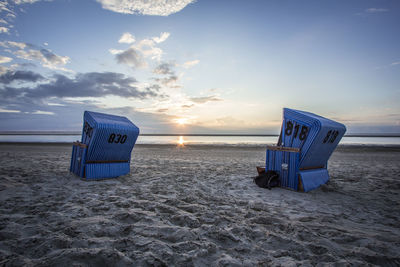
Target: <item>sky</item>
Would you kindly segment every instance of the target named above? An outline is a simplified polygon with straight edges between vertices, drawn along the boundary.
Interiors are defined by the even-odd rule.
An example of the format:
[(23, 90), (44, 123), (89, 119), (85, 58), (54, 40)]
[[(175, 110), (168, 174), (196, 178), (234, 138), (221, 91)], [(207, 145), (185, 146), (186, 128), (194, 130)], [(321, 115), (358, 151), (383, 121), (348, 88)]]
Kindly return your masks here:
[(368, 0), (350, 1), (202, 0), (1, 0), (0, 5), (0, 131), (36, 130), (45, 131), (78, 131), (82, 128), (83, 112), (87, 110), (126, 116), (140, 128), (141, 133), (217, 133), (278, 134), (282, 120), (282, 108), (286, 107), (308, 111), (344, 123), (348, 133), (400, 133), (400, 1)]

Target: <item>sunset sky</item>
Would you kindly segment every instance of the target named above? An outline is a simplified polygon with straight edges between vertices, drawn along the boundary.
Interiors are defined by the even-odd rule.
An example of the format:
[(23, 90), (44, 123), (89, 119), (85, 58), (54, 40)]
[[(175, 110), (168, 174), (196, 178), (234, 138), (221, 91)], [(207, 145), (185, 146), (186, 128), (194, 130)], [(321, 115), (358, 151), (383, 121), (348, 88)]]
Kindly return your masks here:
[(21, 130), (81, 130), (84, 110), (124, 115), (138, 125), (142, 133), (279, 133), (283, 107), (305, 110), (345, 123), (349, 133), (400, 133), (400, 1), (311, 1), (161, 0), (55, 0), (51, 1), (29, 0), (8, 0), (0, 2), (0, 131)]

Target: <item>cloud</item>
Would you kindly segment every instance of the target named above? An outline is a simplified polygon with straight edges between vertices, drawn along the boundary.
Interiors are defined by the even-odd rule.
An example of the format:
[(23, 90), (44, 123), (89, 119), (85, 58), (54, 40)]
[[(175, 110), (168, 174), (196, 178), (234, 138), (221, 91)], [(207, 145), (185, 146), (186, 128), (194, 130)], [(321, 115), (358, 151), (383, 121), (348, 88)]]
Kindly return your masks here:
[(7, 41), (3, 41), (5, 42), (0, 42), (0, 46), (13, 49), (13, 50), (8, 51), (13, 54), (19, 58), (26, 60), (36, 60), (40, 62), (42, 66), (47, 67), (45, 68), (67, 71), (63, 66), (70, 62), (70, 58), (67, 56), (61, 56), (54, 53), (50, 50), (43, 48), (38, 47), (32, 44), (25, 43), (19, 42)]
[(139, 68), (147, 66), (146, 62), (145, 62), (143, 57), (140, 52), (136, 48), (132, 47), (120, 53), (116, 53), (116, 59), (118, 63), (122, 64), (126, 64), (132, 66), (136, 68)]
[(7, 25), (7, 27), (5, 26), (1, 26), (0, 29), (0, 34), (3, 33), (9, 34), (9, 31), (12, 25), (10, 25), (10, 22), (15, 18), (15, 14), (12, 9), (13, 9), (12, 5), (11, 7), (8, 1), (0, 1), (0, 13), (2, 18), (1, 19), (1, 23)]
[(47, 105), (50, 106), (67, 106), (64, 104), (56, 103), (48, 102)]
[(118, 42), (121, 43), (125, 43), (130, 44), (135, 42), (135, 39), (133, 35), (127, 32), (125, 33), (121, 36), (121, 37)]
[(2, 64), (10, 62), (13, 60), (12, 58), (3, 56), (0, 55), (0, 64)]
[[(160, 37), (155, 37), (148, 39), (144, 39), (137, 42), (125, 50), (109, 49), (109, 52), (114, 55), (116, 59), (119, 64), (126, 64), (136, 68), (140, 68), (147, 67), (147, 63), (144, 59), (149, 57), (153, 60), (157, 60), (160, 61), (163, 53), (163, 51), (159, 48), (155, 45), (166, 40), (170, 34), (165, 32), (160, 34)], [(120, 38), (119, 42), (122, 40), (125, 34)], [(123, 39), (128, 40), (127, 37)]]
[(20, 111), (19, 110), (15, 110), (5, 109), (0, 108), (0, 113), (20, 113)]
[(54, 75), (53, 79), (49, 82), (36, 85), (36, 87), (22, 88), (4, 87), (2, 90), (0, 87), (0, 96), (5, 99), (22, 97), (34, 100), (35, 99), (44, 99), (53, 97), (60, 98), (97, 97), (101, 97), (110, 95), (123, 97), (143, 99), (145, 98), (158, 96), (157, 88), (151, 87), (140, 90), (135, 86), (136, 80), (119, 73), (107, 72), (100, 73), (96, 72), (91, 72), (89, 73), (81, 73), (72, 78), (60, 74)]
[(194, 97), (190, 98), (190, 102), (191, 101), (198, 104), (203, 104), (209, 102), (221, 101), (223, 100), (215, 96), (208, 96), (206, 97)]
[(153, 70), (153, 73), (157, 74), (168, 75), (173, 75), (175, 74), (173, 70), (170, 68), (175, 65), (174, 64), (168, 63), (163, 63), (159, 65)]
[(123, 52), (124, 52), (124, 50), (114, 49), (109, 49), (109, 52), (114, 55), (119, 54)]
[(1, 75), (5, 73), (10, 69), (6, 67), (0, 65), (0, 75)]
[(18, 5), (25, 4), (33, 4), (33, 3), (41, 1), (42, 0), (14, 0), (10, 2), (13, 2)]
[(0, 23), (7, 25), (9, 26), (5, 27), (0, 27), (0, 33), (4, 33), (8, 34), (10, 33), (10, 29), (13, 28), (12, 22), (13, 22), (16, 17), (16, 14), (14, 10), (18, 5), (27, 4), (32, 4), (41, 0), (3, 0), (1, 1), (0, 2), (0, 11), (2, 19), (0, 19)]
[(381, 69), (385, 69), (398, 66), (399, 64), (400, 66), (400, 61), (395, 61), (387, 65), (379, 66), (378, 66), (374, 68), (378, 70)]
[(153, 39), (156, 43), (160, 43), (165, 41), (170, 35), (170, 33), (168, 32), (162, 32), (160, 35), (160, 37), (153, 37)]
[(170, 75), (169, 77), (163, 78), (156, 78), (155, 81), (156, 81), (167, 87), (172, 88), (180, 88), (183, 86), (176, 84), (179, 79), (176, 75)]
[(29, 62), (25, 62), (23, 63), (19, 63), (13, 64), (10, 66), (12, 70), (20, 69), (33, 68), (38, 67), (34, 64)]
[(0, 2), (0, 12), (13, 12), (9, 9), (9, 5), (7, 1), (3, 1), (5, 2)]
[(148, 90), (154, 91), (156, 92), (160, 91), (161, 87), (157, 84), (153, 84), (149, 86), (144, 87)]
[(9, 33), (9, 29), (6, 27), (0, 27), (0, 33)]
[(130, 0), (97, 0), (97, 2), (101, 3), (102, 7), (105, 9), (120, 13), (131, 14), (150, 15), (163, 16), (167, 16), (179, 12), (189, 4), (194, 2), (194, 0), (138, 0), (134, 1)]
[(190, 104), (192, 105), (183, 105), (180, 107), (185, 108), (190, 108), (194, 106), (194, 104)]
[(190, 68), (196, 65), (201, 61), (199, 60), (192, 60), (194, 61), (189, 61), (185, 62), (182, 66), (185, 68)]
[(367, 13), (377, 13), (388, 12), (389, 10), (390, 9), (382, 8), (370, 8), (363, 10)]
[(156, 43), (153, 39), (156, 38), (157, 37), (152, 37), (154, 38), (152, 39), (144, 39), (139, 42), (136, 46), (132, 46), (134, 47), (142, 53), (145, 57), (149, 57), (154, 60), (161, 60), (161, 55), (162, 57), (163, 52), (160, 48), (156, 47)]
[(71, 59), (67, 56), (60, 56), (55, 54), (49, 50), (45, 49), (36, 50), (34, 49), (29, 49), (28, 51), (22, 50), (15, 51), (13, 54), (22, 59), (29, 60), (36, 60), (40, 62), (41, 62), (42, 66), (52, 69), (56, 69), (63, 70), (62, 66), (66, 65), (70, 60)]
[(54, 112), (44, 111), (38, 110), (33, 112), (30, 114), (45, 115), (55, 115), (55, 114)]
[(22, 49), (22, 50), (26, 48), (27, 46), (27, 44), (25, 43), (16, 42), (12, 41), (2, 41), (1, 43), (0, 41), (0, 46), (2, 46), (6, 48), (15, 48)]
[(35, 73), (31, 71), (23, 71), (20, 70), (16, 71), (8, 71), (0, 76), (0, 84), (9, 84), (13, 82), (13, 81), (32, 82), (36, 82), (40, 80), (43, 80), (44, 78), (42, 75)]

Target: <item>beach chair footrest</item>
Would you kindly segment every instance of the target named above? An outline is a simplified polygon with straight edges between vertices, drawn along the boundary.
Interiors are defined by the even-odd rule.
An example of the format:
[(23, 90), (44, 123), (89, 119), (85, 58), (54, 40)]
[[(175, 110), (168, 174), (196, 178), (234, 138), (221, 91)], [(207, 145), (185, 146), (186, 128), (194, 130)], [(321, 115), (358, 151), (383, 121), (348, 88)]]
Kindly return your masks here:
[(329, 175), (327, 169), (323, 168), (319, 169), (315, 169), (299, 171), (299, 177), (301, 185), (302, 188), (304, 192), (308, 192), (309, 191), (317, 188), (323, 184), (325, 184), (329, 179)]

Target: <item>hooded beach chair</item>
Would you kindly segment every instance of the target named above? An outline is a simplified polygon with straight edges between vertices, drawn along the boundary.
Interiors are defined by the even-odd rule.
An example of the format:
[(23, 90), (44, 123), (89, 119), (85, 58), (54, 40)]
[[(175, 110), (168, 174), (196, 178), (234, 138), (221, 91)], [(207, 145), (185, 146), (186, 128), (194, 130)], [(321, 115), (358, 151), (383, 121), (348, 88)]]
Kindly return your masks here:
[(130, 173), (130, 165), (131, 153), (139, 134), (139, 128), (133, 124), (130, 120), (125, 117), (99, 113), (96, 112), (84, 111), (84, 122), (81, 142), (77, 142), (73, 143), (73, 147), (71, 160), (70, 171), (76, 175), (86, 179), (95, 179), (116, 177)]
[(329, 175), (327, 169), (327, 164), (328, 160), (346, 131), (345, 125), (312, 113), (291, 109), (283, 108), (283, 122), (277, 146), (268, 146), (266, 154), (266, 166), (265, 171), (274, 171), (278, 173), (280, 177), (280, 186), (298, 191), (302, 191), (306, 192), (317, 188), (329, 180)]

